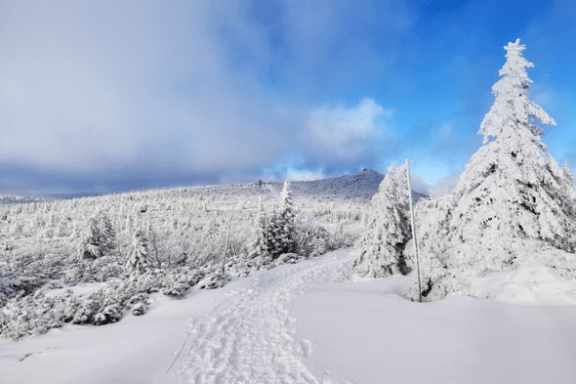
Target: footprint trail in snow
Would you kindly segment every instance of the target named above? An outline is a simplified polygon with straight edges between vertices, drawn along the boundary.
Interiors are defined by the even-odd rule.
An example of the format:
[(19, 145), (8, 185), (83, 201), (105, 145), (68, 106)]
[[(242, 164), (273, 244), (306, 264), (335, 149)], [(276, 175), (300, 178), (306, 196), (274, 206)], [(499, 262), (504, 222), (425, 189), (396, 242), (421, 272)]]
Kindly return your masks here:
[(282, 266), (252, 277), (253, 282), (250, 288), (242, 290), (222, 303), (209, 314), (192, 322), (189, 338), (176, 365), (169, 374), (169, 382), (202, 384), (255, 383), (321, 383), (307, 368), (302, 360), (310, 356), (313, 347), (308, 340), (296, 340), (294, 336), (296, 319), (292, 317), (288, 308), (293, 299), (316, 285), (333, 282), (336, 278), (350, 271), (352, 256), (348, 249), (330, 253), (318, 258), (291, 265)]

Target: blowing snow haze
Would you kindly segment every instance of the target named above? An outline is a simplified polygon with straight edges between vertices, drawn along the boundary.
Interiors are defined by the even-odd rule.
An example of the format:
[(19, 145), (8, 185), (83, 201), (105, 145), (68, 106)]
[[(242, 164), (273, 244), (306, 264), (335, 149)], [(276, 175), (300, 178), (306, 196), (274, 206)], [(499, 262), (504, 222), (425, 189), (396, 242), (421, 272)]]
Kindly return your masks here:
[(441, 194), (453, 185), (482, 141), (477, 129), (494, 100), (489, 91), (505, 61), (502, 47), (518, 38), (528, 47), (525, 57), (536, 65), (529, 72), (535, 86), (527, 92), (558, 124), (548, 129), (543, 140), (560, 164), (566, 162), (573, 168), (576, 162), (576, 95), (576, 52), (565, 47), (566, 36), (576, 36), (576, 5), (568, 0), (549, 2), (521, 1), (471, 1), (463, 3), (420, 1), (288, 2), (290, 1), (248, 1), (143, 2), (3, 1), (0, 6), (0, 191), (11, 193), (63, 194), (100, 193), (169, 186), (268, 181), (325, 179), (358, 172), (363, 166), (384, 174), (390, 165), (412, 159), (411, 169), (422, 193)]

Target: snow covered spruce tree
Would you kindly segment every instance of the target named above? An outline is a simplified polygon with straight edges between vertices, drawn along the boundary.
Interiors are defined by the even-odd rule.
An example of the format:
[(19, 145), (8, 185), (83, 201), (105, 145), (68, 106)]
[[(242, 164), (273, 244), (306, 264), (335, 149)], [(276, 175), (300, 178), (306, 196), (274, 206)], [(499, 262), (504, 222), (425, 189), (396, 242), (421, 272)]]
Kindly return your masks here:
[(254, 219), (253, 225), (253, 229), (252, 238), (249, 244), (248, 251), (248, 256), (250, 259), (261, 258), (268, 256), (267, 237), (267, 218), (263, 210), (262, 204), (260, 198), (258, 200), (258, 211)]
[(88, 225), (83, 228), (79, 235), (77, 250), (78, 250), (78, 256), (82, 259), (96, 259), (105, 256), (111, 255), (114, 251), (116, 247), (116, 235), (109, 218), (101, 212), (99, 214), (89, 219)]
[(127, 265), (127, 269), (130, 274), (142, 274), (148, 272), (154, 267), (155, 263), (153, 251), (149, 244), (149, 242), (143, 231), (138, 230), (134, 235), (131, 252), (128, 256)]
[[(538, 119), (542, 124), (556, 125), (553, 119), (539, 106), (527, 98), (530, 81), (524, 68), (534, 66), (521, 55), (526, 46), (519, 45), (519, 39), (505, 47), (507, 61), (499, 73), (502, 78), (492, 88), (496, 100), (482, 122), (478, 134), (484, 135), (483, 145), (471, 158), (454, 191), (422, 209), (418, 231), (422, 236), (420, 242), (424, 255), (437, 267), (423, 268), (423, 275), (429, 275), (424, 288), (430, 301), (454, 293), (466, 293), (471, 279), (491, 272), (509, 270), (528, 260), (539, 262), (567, 277), (575, 278), (576, 264), (576, 194), (570, 170), (560, 168), (539, 138), (545, 132), (533, 122)], [(410, 296), (417, 295), (412, 286)]]
[(275, 216), (273, 229), (275, 234), (275, 238), (277, 247), (275, 250), (274, 255), (296, 252), (295, 229), (295, 214), (290, 187), (290, 184), (287, 180), (284, 184), (281, 194), (281, 199), (280, 212)]
[(295, 216), (289, 182), (286, 180), (281, 196), (281, 202), (279, 211), (274, 213), (266, 222), (266, 248), (268, 253), (272, 259), (277, 259), (281, 254), (295, 253), (297, 248), (296, 243)]
[(380, 185), (379, 190), (373, 197), (368, 212), (367, 229), (359, 241), (360, 250), (353, 262), (354, 273), (360, 276), (376, 278), (385, 277), (396, 274), (406, 274), (410, 272), (410, 264), (405, 255), (405, 250), (407, 243), (412, 237), (411, 232), (409, 213), (409, 197), (407, 187), (406, 165), (398, 166), (392, 165), (388, 170), (386, 175)]

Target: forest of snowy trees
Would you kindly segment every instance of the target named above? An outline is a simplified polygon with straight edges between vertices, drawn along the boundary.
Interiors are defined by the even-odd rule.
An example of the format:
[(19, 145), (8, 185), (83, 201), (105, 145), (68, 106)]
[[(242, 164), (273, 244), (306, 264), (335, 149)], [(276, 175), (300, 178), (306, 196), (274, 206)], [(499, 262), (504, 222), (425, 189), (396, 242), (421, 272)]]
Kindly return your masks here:
[[(356, 230), (364, 218), (363, 208), (367, 201), (366, 189), (354, 185), (356, 180), (366, 181), (366, 175), (356, 174), (348, 178), (317, 183), (284, 183), (280, 196), (273, 195), (265, 185), (255, 184), (211, 186), (144, 191), (67, 200), (34, 201), (0, 206), (0, 336), (18, 339), (29, 335), (40, 334), (66, 323), (102, 325), (118, 321), (129, 312), (138, 316), (146, 313), (150, 295), (155, 292), (176, 298), (182, 297), (192, 287), (211, 289), (223, 286), (231, 277), (248, 275), (251, 271), (271, 268), (322, 254), (330, 250), (353, 244)], [(77, 294), (79, 286), (96, 286), (89, 295)], [(375, 174), (370, 176), (375, 186), (382, 178)], [(293, 184), (300, 195), (295, 201), (292, 196)], [(272, 190), (283, 185), (270, 182)]]

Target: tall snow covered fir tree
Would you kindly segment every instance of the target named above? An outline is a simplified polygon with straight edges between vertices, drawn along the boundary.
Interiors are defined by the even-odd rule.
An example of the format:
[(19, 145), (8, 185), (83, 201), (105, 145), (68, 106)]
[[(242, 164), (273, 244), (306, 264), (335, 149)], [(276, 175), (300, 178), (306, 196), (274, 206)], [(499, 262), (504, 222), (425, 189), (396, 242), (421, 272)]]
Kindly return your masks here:
[(388, 169), (387, 173), (379, 187), (378, 193), (373, 196), (368, 212), (367, 228), (359, 243), (360, 250), (353, 262), (354, 273), (360, 276), (376, 278), (384, 277), (399, 273), (406, 274), (410, 272), (410, 263), (405, 256), (405, 250), (407, 243), (412, 238), (409, 214), (409, 198), (407, 184), (406, 165), (398, 166), (393, 165)]
[[(538, 119), (542, 124), (556, 125), (553, 119), (539, 106), (527, 98), (530, 81), (524, 68), (534, 66), (521, 55), (526, 46), (519, 45), (519, 39), (505, 47), (507, 60), (499, 73), (502, 78), (491, 88), (496, 100), (482, 122), (478, 134), (484, 135), (483, 145), (471, 158), (452, 193), (422, 206), (417, 211), (417, 231), (425, 263), (422, 268), (424, 279), (424, 289), (429, 301), (454, 293), (468, 293), (470, 279), (492, 272), (514, 269), (528, 260), (548, 266), (565, 277), (574, 278), (576, 241), (576, 192), (570, 170), (560, 168), (539, 138), (545, 132), (533, 122)], [(414, 298), (417, 294), (413, 285), (408, 295)]]

